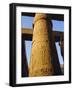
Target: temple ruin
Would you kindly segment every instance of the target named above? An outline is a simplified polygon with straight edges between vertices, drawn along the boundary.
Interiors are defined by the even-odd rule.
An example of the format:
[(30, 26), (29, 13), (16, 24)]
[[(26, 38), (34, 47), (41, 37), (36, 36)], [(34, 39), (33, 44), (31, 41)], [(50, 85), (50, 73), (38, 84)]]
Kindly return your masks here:
[[(59, 15), (49, 15), (42, 13), (37, 13), (35, 14), (26, 14), (29, 16), (34, 16), (33, 26), (33, 30), (27, 29), (29, 28), (22, 28), (22, 42), (24, 42), (24, 40), (32, 40), (32, 45), (31, 54), (29, 68), (27, 64), (26, 55), (24, 58), (25, 52), (25, 48), (24, 50), (25, 46), (24, 48), (23, 43), (22, 44), (23, 47), (22, 50), (24, 54), (22, 55), (22, 59), (26, 60), (25, 61), (25, 63), (23, 62), (21, 63), (25, 64), (26, 70), (25, 69), (26, 74), (25, 72), (26, 75), (25, 76), (33, 77), (38, 76), (46, 76), (59, 75), (63, 75), (64, 73), (62, 69), (62, 68), (64, 69), (64, 64), (63, 66), (61, 69), (61, 66), (59, 62), (56, 48), (55, 43), (56, 42), (60, 42), (61, 52), (63, 59), (64, 61), (64, 34), (63, 32), (53, 31), (52, 30), (52, 24), (51, 20), (52, 18), (58, 20), (64, 20), (64, 17)], [(24, 70), (21, 71), (24, 72)]]

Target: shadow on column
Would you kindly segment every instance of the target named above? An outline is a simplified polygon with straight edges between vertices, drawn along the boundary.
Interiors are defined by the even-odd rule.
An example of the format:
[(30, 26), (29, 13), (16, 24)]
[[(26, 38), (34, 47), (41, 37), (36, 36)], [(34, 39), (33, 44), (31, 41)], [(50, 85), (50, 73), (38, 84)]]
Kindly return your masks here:
[(62, 75), (62, 74), (59, 62), (56, 48), (53, 36), (52, 35), (52, 28), (53, 26), (51, 20), (47, 18), (47, 26), (51, 25), (49, 26), (51, 27), (48, 27), (49, 30), (48, 31), (50, 43), (51, 52), (51, 56), (52, 60), (51, 61), (53, 65), (54, 71), (54, 75)]

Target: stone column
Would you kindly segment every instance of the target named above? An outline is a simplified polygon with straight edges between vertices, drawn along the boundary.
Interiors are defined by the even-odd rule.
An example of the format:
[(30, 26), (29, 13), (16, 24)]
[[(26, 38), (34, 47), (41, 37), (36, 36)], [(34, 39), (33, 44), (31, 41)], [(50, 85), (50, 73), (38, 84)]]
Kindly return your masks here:
[(61, 39), (60, 44), (61, 49), (61, 53), (63, 57), (63, 61), (64, 59), (64, 39)]
[(50, 23), (48, 24), (48, 28), (47, 26), (47, 22), (46, 15), (44, 14), (38, 13), (35, 15), (34, 22), (34, 29), (33, 34), (32, 47), (31, 56), (29, 68), (29, 77), (38, 76), (46, 76), (53, 75), (54, 71), (53, 72), (53, 67), (51, 61), (50, 49), (49, 40), (49, 36), (48, 32), (50, 29)]
[(28, 77), (28, 66), (26, 56), (25, 46), (25, 42), (23, 41), (25, 41), (24, 36), (22, 33), (22, 68), (21, 66), (22, 70), (22, 77)]

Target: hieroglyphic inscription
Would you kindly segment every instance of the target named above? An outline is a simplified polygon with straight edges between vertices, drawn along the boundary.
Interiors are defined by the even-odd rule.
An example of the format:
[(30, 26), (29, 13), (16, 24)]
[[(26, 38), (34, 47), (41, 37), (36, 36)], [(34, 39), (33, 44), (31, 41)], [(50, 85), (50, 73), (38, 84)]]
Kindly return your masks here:
[(29, 76), (32, 76), (30, 77), (35, 76), (46, 76), (53, 75), (54, 71), (53, 73), (53, 67), (51, 61), (50, 49), (49, 42), (48, 30), (46, 22), (46, 15), (44, 14), (36, 14), (35, 18), (33, 19), (35, 19), (34, 22), (34, 27), (33, 36), (32, 47), (31, 56), (29, 68)]

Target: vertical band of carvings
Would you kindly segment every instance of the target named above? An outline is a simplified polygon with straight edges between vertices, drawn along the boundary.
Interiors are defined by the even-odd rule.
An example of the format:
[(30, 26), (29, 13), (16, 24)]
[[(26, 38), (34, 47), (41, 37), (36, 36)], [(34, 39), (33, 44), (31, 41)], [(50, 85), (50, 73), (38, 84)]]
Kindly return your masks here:
[(32, 44), (33, 42), (32, 47), (31, 56), (29, 68), (29, 75), (30, 77), (35, 76), (47, 76), (55, 74), (54, 73), (52, 64), (51, 59), (51, 55), (50, 50), (51, 52), (49, 42), (49, 36), (48, 31), (50, 28), (49, 29), (50, 25), (50, 23), (49, 23), (47, 28), (47, 25), (46, 16), (47, 18), (46, 14), (37, 13), (35, 16), (34, 21), (34, 26), (33, 37)]

